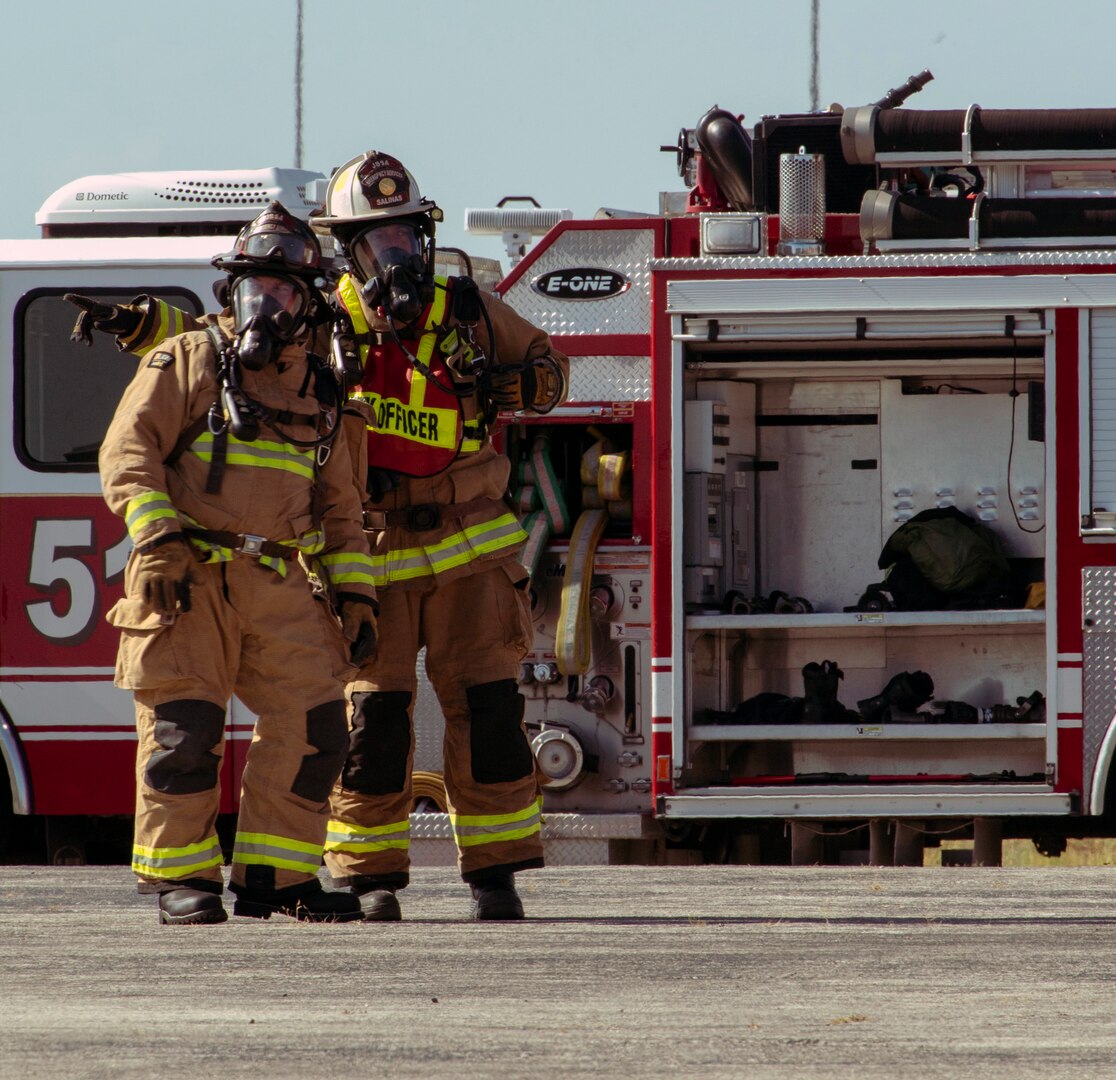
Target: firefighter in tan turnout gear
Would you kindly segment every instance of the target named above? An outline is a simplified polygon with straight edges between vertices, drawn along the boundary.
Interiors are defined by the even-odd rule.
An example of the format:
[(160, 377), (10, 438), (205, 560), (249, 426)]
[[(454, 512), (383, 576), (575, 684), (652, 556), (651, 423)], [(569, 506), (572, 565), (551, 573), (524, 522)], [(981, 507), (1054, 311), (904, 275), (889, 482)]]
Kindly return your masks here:
[(335, 883), (362, 897), (366, 919), (392, 921), (402, 917), (395, 893), (409, 881), (409, 823), (417, 654), (426, 646), (426, 669), (445, 718), (444, 778), (462, 877), (473, 891), (475, 919), (523, 918), (513, 874), (543, 865), (539, 793), (533, 756), (523, 726), (524, 702), (516, 683), (530, 633), (527, 573), (517, 559), (526, 535), (505, 499), (511, 462), (490, 441), (488, 427), (499, 409), (547, 412), (565, 399), (569, 360), (553, 348), (548, 337), (495, 298), (482, 296), (471, 279), (434, 277), (434, 224), (442, 212), (421, 195), (411, 174), (392, 156), (371, 151), (345, 164), (330, 179), (324, 216), (310, 218), (316, 230), (328, 229), (342, 245), (352, 268), (337, 290), (365, 367), (359, 395), (368, 405), (368, 500), (364, 506), (383, 624), (391, 631), (350, 686), (350, 752), (333, 796), (325, 859)]
[[(234, 693), (259, 717), (247, 751), (230, 879), (235, 914), (267, 918), (275, 912), (320, 922), (361, 918), (359, 901), (348, 893), (324, 891), (318, 879), (327, 823), (327, 800), (347, 752), (343, 680), (375, 645), (375, 591), (369, 552), (338, 419), (343, 396), (335, 374), (306, 348), (323, 301), (317, 290), (321, 250), (312, 232), (275, 202), (240, 233), (232, 252), (213, 261), (226, 274), (230, 314), (211, 320), (209, 327), (166, 339), (144, 356), (110, 424), (99, 458), (105, 500), (125, 521), (135, 548), (126, 572), (126, 595), (108, 615), (121, 632), (116, 684), (134, 691), (138, 728), (137, 797), (133, 864), (141, 892), (158, 892), (161, 923), (223, 922), (221, 852), (215, 829), (227, 702)], [(334, 606), (315, 595), (299, 556), (316, 571)]]

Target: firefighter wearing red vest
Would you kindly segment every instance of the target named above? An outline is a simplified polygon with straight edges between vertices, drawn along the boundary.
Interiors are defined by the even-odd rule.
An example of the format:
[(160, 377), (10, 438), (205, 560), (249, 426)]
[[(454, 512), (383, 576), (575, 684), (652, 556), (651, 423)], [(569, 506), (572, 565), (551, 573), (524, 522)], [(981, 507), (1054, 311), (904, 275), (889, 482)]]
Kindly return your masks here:
[[(125, 576), (126, 595), (108, 615), (121, 632), (116, 684), (135, 692), (138, 736), (136, 825), (133, 864), (141, 892), (157, 892), (161, 923), (215, 923), (227, 918), (221, 899), (223, 857), (216, 833), (227, 704), (234, 692), (258, 718), (246, 755), (230, 880), (237, 915), (267, 918), (275, 912), (318, 922), (361, 919), (360, 902), (348, 893), (323, 891), (317, 875), (326, 838), (328, 797), (346, 757), (348, 740), (343, 681), (375, 644), (375, 590), (372, 566), (339, 418), (343, 395), (333, 371), (307, 350), (320, 309), (320, 245), (311, 230), (274, 203), (241, 232), (232, 252), (213, 261), (226, 274), (230, 313), (207, 321), (208, 327), (163, 340), (144, 356), (106, 434), (99, 461), (106, 502), (125, 519), (134, 548)], [(314, 568), (322, 587), (316, 596), (299, 557)]]
[(421, 195), (412, 175), (393, 156), (372, 151), (348, 162), (331, 177), (324, 214), (310, 222), (339, 240), (352, 267), (337, 289), (365, 367), (359, 395), (368, 405), (368, 488), (365, 515), (383, 621), (392, 631), (350, 685), (350, 751), (332, 798), (325, 860), (335, 882), (361, 896), (367, 920), (395, 921), (402, 916), (396, 892), (409, 882), (409, 824), (417, 654), (426, 647), (425, 668), (445, 717), (444, 776), (460, 871), (473, 894), (473, 918), (523, 918), (513, 874), (543, 865), (539, 785), (523, 722), (524, 701), (516, 682), (530, 639), (528, 579), (518, 557), (526, 536), (506, 500), (511, 462), (488, 438), (497, 410), (549, 411), (565, 398), (569, 364), (543, 333), (466, 278), (434, 276), (434, 228), (442, 212)]

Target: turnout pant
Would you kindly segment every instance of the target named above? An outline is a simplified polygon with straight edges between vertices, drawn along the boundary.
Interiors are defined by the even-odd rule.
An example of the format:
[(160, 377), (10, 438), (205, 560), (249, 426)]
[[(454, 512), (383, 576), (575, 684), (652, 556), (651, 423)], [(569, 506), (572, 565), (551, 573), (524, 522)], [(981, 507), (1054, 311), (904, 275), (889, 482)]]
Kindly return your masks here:
[(220, 777), (226, 752), (225, 709), (234, 692), (258, 716), (250, 743), (233, 742), (234, 752), (245, 756), (231, 876), (233, 887), (269, 891), (313, 879), (320, 865), (327, 824), (327, 801), (347, 751), (347, 735), (342, 680), (349, 672), (337, 621), (325, 604), (314, 598), (299, 564), (288, 561), (286, 577), (246, 557), (194, 568), (190, 610), (164, 626), (136, 600), (122, 600), (109, 616), (122, 631), (116, 684), (134, 690), (138, 733), (136, 814), (133, 865), (142, 891), (167, 891), (187, 884), (220, 892), (222, 856), (215, 829), (220, 797)]
[(524, 700), (517, 688), (519, 665), (528, 648), (529, 604), (521, 567), (503, 566), (462, 577), (427, 593), (389, 588), (380, 591), (380, 625), (388, 629), (376, 654), (350, 686), (350, 741), (348, 757), (332, 796), (325, 862), (336, 884), (401, 888), (409, 881), (409, 816), (413, 803), (411, 779), (415, 742), (412, 724), (418, 651), (426, 646), (426, 670), (444, 715), (444, 778), (461, 874), (467, 882), (544, 865), (540, 829), (540, 794), (533, 755), (523, 725)]

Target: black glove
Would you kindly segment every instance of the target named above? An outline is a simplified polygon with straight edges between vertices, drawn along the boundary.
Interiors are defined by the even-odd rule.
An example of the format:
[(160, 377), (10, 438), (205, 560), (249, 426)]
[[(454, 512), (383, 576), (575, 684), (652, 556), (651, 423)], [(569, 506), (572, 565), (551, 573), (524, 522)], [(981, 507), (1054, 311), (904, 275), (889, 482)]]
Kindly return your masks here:
[(380, 502), (391, 492), (397, 489), (400, 485), (401, 478), (399, 474), (389, 470), (376, 467), (369, 467), (367, 477), (367, 489), (369, 496), (373, 502)]
[(93, 298), (81, 294), (67, 293), (62, 298), (82, 309), (77, 318), (70, 337), (71, 342), (93, 345), (92, 329), (118, 336), (127, 336), (133, 333), (143, 321), (144, 313), (136, 307), (128, 305), (105, 304)]
[(341, 592), (336, 597), (342, 624), (342, 631), (345, 638), (350, 644), (350, 658), (352, 663), (358, 665), (374, 654), (377, 642), (377, 606), (375, 601), (361, 594)]
[(137, 549), (136, 587), (144, 603), (154, 611), (164, 616), (173, 617), (177, 611), (187, 612), (191, 609), (190, 588), (193, 579), (190, 570), (197, 564), (190, 546), (183, 533), (166, 534)]

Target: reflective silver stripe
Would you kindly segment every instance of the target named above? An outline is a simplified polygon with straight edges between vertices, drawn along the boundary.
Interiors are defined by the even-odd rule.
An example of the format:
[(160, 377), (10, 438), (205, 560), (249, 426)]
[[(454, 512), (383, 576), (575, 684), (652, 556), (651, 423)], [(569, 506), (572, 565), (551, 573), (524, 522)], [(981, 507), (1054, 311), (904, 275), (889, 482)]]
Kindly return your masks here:
[(400, 549), (372, 556), (376, 585), (442, 572), (467, 563), (484, 554), (520, 545), (528, 538), (515, 515), (508, 513), (494, 520), (459, 531), (432, 545), (416, 548)]
[(133, 847), (132, 872), (150, 877), (163, 877), (170, 878), (185, 877), (204, 869), (223, 864), (223, 858), (219, 842), (215, 835), (201, 842), (181, 847), (154, 848), (137, 845)]
[(366, 828), (330, 819), (325, 846), (325, 851), (369, 852), (381, 850), (398, 849), (406, 850), (409, 846), (409, 837), (410, 825), (408, 819), (403, 821), (386, 825)]
[(451, 823), (459, 847), (467, 847), (522, 839), (541, 831), (541, 805), (536, 801), (523, 810), (503, 815), (451, 815)]
[[(250, 467), (271, 468), (291, 472), (307, 479), (314, 479), (314, 451), (300, 450), (291, 444), (265, 440), (257, 440), (253, 442), (244, 442), (229, 435), (226, 457), (226, 463)], [(200, 435), (188, 449), (206, 463), (211, 460), (214, 435), (207, 431)]]
[(153, 491), (136, 496), (128, 501), (125, 513), (125, 522), (130, 536), (134, 541), (143, 530), (154, 521), (162, 519), (173, 519), (177, 522), (177, 514), (167, 494)]
[(359, 583), (371, 586), (376, 585), (372, 560), (370, 556), (357, 552), (321, 556), (320, 561), (328, 576), (331, 584)]
[(234, 845), (233, 863), (245, 865), (266, 865), (284, 869), (316, 873), (322, 862), (323, 846), (267, 834), (237, 832)]

